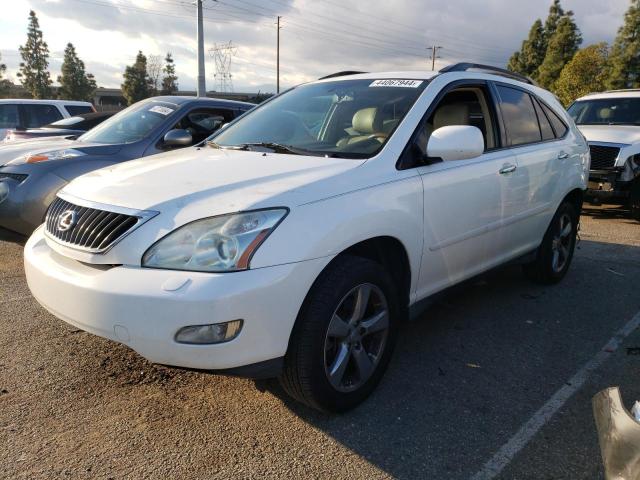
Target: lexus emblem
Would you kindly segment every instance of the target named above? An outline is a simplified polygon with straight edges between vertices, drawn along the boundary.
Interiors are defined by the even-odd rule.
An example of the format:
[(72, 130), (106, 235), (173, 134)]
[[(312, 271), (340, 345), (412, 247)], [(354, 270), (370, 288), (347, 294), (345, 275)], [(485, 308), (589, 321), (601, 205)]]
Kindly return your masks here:
[(75, 226), (77, 219), (77, 213), (73, 210), (67, 210), (59, 215), (57, 222), (57, 230), (61, 232), (67, 231), (71, 229)]

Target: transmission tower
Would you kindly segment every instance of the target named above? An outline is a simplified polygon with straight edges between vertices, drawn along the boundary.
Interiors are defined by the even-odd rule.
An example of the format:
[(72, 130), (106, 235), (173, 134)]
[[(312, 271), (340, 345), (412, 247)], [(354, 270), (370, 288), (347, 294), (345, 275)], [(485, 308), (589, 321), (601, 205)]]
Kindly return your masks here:
[(237, 49), (232, 43), (232, 40), (227, 43), (215, 43), (213, 48), (210, 49), (209, 52), (215, 63), (215, 70), (214, 77), (216, 84), (216, 90), (220, 92), (233, 92), (233, 84), (231, 70), (232, 57), (236, 55)]

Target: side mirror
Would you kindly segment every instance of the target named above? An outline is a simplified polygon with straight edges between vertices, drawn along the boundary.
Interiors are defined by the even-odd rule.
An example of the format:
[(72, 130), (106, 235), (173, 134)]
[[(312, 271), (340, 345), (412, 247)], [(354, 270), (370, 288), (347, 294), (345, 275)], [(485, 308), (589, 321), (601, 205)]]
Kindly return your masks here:
[(229, 125), (229, 122), (225, 122), (227, 123), (222, 123), (219, 127), (218, 129), (221, 130), (225, 128)]
[(445, 161), (463, 160), (475, 158), (479, 157), (485, 151), (484, 139), (481, 131), (476, 126), (447, 126), (439, 128), (432, 133), (428, 141), (427, 150), (427, 156), (433, 158), (440, 158)]
[(188, 131), (181, 129), (174, 129), (166, 133), (163, 140), (164, 146), (174, 146), (179, 147), (188, 146), (192, 144), (193, 140), (192, 135)]

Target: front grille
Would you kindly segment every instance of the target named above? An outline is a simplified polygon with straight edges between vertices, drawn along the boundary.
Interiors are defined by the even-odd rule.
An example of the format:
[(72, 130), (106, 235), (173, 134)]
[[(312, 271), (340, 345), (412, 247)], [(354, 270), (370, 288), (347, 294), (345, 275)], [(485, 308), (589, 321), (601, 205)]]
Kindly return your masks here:
[(12, 179), (20, 183), (24, 181), (28, 176), (29, 175), (23, 174), (8, 173), (0, 172), (0, 180), (5, 179)]
[[(50, 206), (45, 219), (46, 231), (49, 235), (66, 245), (96, 253), (104, 252), (112, 246), (142, 221), (142, 217), (77, 205), (58, 197)], [(67, 221), (61, 226), (61, 218), (65, 214)]]
[(597, 170), (610, 169), (614, 167), (615, 163), (620, 151), (619, 147), (606, 146), (590, 144), (591, 162), (591, 170)]

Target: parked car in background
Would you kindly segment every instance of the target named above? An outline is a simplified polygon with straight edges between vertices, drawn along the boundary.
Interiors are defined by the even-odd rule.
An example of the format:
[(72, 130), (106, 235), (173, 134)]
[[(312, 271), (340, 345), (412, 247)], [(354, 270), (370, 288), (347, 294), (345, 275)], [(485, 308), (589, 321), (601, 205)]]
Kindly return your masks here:
[(567, 110), (587, 140), (591, 150), (591, 167), (587, 197), (600, 202), (623, 204), (628, 204), (633, 218), (640, 221), (640, 90), (619, 90), (587, 95), (577, 100)]
[(213, 136), (204, 147), (185, 149), (92, 172), (66, 185), (25, 247), (25, 275), (34, 297), (57, 317), (82, 329), (125, 344), (156, 363), (258, 377), (278, 376), (291, 397), (324, 411), (344, 411), (365, 400), (380, 380), (390, 360), (400, 322), (421, 310), (430, 295), (501, 264), (520, 259), (529, 278), (548, 284), (561, 281), (571, 263), (590, 160), (587, 143), (555, 96), (508, 71), (460, 63), (436, 72), (396, 72), (332, 76), (296, 87), (267, 101)]
[(91, 103), (79, 101), (55, 100), (8, 99), (0, 99), (0, 142), (6, 137), (7, 130), (11, 129), (16, 130), (23, 130), (31, 128), (38, 128), (64, 118), (86, 113), (95, 112), (95, 109)]
[(0, 226), (28, 235), (42, 222), (48, 206), (54, 199), (57, 191), (74, 178), (90, 171), (130, 160), (196, 144), (202, 141), (223, 125), (255, 106), (248, 103), (216, 99), (172, 96), (151, 98), (137, 103), (122, 111), (74, 140), (59, 138), (39, 140), (0, 147)]
[(98, 125), (115, 114), (117, 112), (94, 112), (92, 113), (82, 114), (62, 119), (38, 128), (32, 128), (24, 130), (13, 129), (8, 131), (4, 140), (4, 144), (30, 140), (38, 138), (64, 136), (65, 137), (75, 137), (79, 136)]

